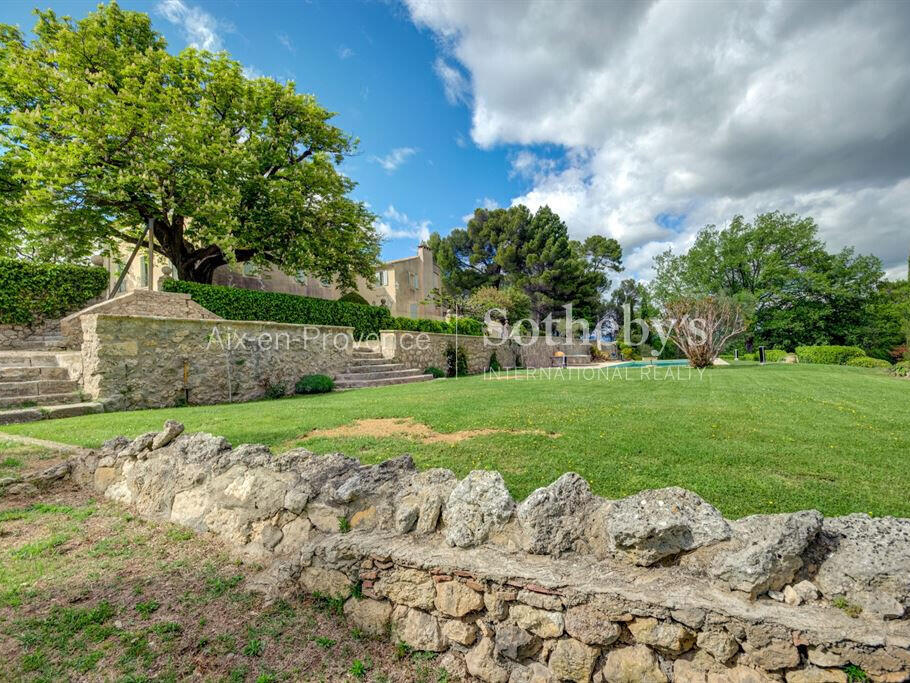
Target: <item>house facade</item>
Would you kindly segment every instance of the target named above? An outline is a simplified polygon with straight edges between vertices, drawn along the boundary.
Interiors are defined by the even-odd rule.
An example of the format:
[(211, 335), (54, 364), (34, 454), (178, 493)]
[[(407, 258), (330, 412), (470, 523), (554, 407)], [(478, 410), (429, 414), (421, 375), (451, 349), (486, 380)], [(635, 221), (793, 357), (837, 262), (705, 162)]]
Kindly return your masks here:
[[(441, 286), (440, 270), (434, 261), (432, 252), (426, 244), (420, 243), (415, 256), (385, 262), (380, 265), (373, 280), (357, 278), (357, 291), (369, 304), (387, 307), (393, 316), (439, 319), (444, 318), (444, 311), (429, 300), (433, 290)], [(333, 282), (325, 281), (302, 272), (295, 276), (290, 276), (276, 269), (257, 272), (247, 264), (235, 266), (222, 266), (215, 271), (212, 284), (264, 291), (277, 292), (327, 299), (339, 299), (343, 293)], [(148, 253), (140, 252), (134, 260), (118, 292), (123, 293), (139, 289), (149, 289)], [(176, 277), (175, 270), (166, 259), (157, 255), (150, 289), (159, 289), (162, 277)], [(122, 270), (120, 263), (127, 260), (130, 251), (125, 251), (118, 262), (106, 257), (101, 261), (111, 274), (111, 288), (115, 286)]]

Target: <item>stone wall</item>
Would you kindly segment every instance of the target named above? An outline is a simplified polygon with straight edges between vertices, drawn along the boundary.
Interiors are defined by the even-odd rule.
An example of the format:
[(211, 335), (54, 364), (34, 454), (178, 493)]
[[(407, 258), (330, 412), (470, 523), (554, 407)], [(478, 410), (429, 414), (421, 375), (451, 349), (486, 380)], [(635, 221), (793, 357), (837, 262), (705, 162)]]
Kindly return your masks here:
[(748, 517), (731, 522), (695, 493), (676, 488), (650, 490), (613, 502), (593, 495), (586, 481), (571, 472), (519, 502), (513, 500), (498, 472), (475, 471), (459, 481), (449, 469), (416, 470), (409, 456), (368, 467), (340, 454), (318, 456), (300, 448), (275, 457), (262, 445), (230, 446), (224, 439), (206, 434), (183, 434), (181, 424), (169, 421), (162, 432), (111, 440), (98, 452), (81, 455), (69, 463), (74, 478), (147, 517), (218, 535), (242, 557), (266, 565), (257, 586), (277, 597), (299, 590), (342, 601), (349, 622), (366, 635), (392, 638), (415, 649), (441, 653), (438, 663), (455, 675), (495, 683), (575, 681), (703, 683), (785, 681), (792, 683), (847, 681), (845, 666), (859, 667), (868, 677), (851, 680), (902, 681), (910, 677), (910, 520), (853, 515), (828, 519), (814, 511)]
[(30, 325), (20, 325), (0, 324), (0, 350), (14, 350), (33, 340), (40, 340), (60, 334), (59, 320), (46, 320)]
[(93, 398), (103, 400), (108, 410), (174, 406), (181, 404), (206, 404), (246, 401), (263, 397), (270, 388), (281, 387), (285, 393), (292, 393), (296, 382), (302, 375), (314, 373), (333, 375), (347, 367), (351, 357), (353, 328), (343, 327), (289, 325), (276, 323), (96, 314), (81, 315), (82, 328), (83, 390)]
[[(555, 350), (560, 350), (564, 352), (590, 354), (590, 344), (564, 344), (548, 345), (542, 337), (534, 343), (519, 344), (515, 342), (469, 335), (458, 335), (458, 346), (466, 351), (469, 373), (480, 373), (489, 368), (491, 354), (495, 352), (500, 365), (505, 368), (516, 367), (516, 358), (520, 355), (522, 367), (550, 367)], [(378, 347), (386, 358), (402, 363), (408, 367), (423, 369), (433, 366), (445, 371), (447, 363), (446, 349), (450, 344), (455, 346), (455, 335), (397, 330), (383, 330), (380, 334)]]
[(74, 313), (59, 321), (59, 327), (70, 348), (78, 349), (82, 342), (82, 316), (95, 315), (99, 314), (218, 320), (222, 319), (192, 300), (190, 294), (180, 293), (172, 293), (143, 290), (135, 290), (128, 293), (100, 302)]

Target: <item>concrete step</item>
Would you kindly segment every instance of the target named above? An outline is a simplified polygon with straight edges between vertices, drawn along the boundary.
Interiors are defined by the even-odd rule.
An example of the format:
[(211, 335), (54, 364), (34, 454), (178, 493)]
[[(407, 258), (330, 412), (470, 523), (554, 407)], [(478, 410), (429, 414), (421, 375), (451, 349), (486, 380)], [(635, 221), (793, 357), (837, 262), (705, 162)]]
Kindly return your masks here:
[(346, 373), (380, 372), (392, 371), (406, 369), (404, 364), (400, 363), (379, 363), (369, 364), (358, 363), (350, 365), (346, 370)]
[(38, 408), (37, 407), (8, 410), (0, 410), (0, 425), (30, 422), (45, 419), (55, 419), (103, 412), (103, 404), (96, 402), (80, 402), (68, 404), (49, 405)]
[(386, 371), (366, 372), (348, 372), (337, 375), (334, 381), (350, 381), (376, 379), (402, 377), (417, 375), (421, 375), (423, 370), (415, 369), (406, 369)]
[(44, 379), (49, 380), (65, 380), (69, 378), (68, 371), (64, 368), (56, 366), (37, 367), (24, 366), (20, 367), (0, 367), (0, 382), (12, 382)]
[(82, 395), (76, 391), (71, 393), (64, 393), (28, 396), (8, 396), (0, 397), (0, 410), (5, 409), (24, 408), (40, 406), (47, 406), (80, 403), (82, 400)]
[(75, 392), (79, 389), (76, 382), (69, 380), (41, 380), (31, 381), (0, 381), (0, 397), (28, 397), (69, 393)]
[(358, 380), (339, 381), (335, 383), (335, 389), (348, 389), (374, 387), (401, 384), (427, 381), (433, 379), (432, 375), (419, 374), (421, 375), (415, 375), (403, 377), (397, 377), (382, 379)]

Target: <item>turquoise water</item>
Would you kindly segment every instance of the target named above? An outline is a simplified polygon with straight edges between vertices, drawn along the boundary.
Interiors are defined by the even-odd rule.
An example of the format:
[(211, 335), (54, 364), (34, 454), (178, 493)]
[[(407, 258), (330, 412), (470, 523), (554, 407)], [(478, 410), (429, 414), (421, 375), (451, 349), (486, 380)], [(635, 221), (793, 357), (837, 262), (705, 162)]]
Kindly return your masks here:
[(688, 360), (684, 359), (674, 359), (672, 360), (640, 361), (629, 361), (610, 367), (645, 367), (650, 365), (663, 366), (685, 366), (689, 364)]

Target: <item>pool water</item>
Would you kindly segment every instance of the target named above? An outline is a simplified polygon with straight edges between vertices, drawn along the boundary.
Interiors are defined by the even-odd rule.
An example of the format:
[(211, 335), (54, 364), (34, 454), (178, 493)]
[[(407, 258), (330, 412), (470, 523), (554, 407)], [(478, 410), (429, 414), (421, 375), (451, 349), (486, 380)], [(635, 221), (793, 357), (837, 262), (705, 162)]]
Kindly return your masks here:
[(659, 366), (685, 366), (689, 365), (689, 361), (685, 359), (674, 359), (670, 360), (642, 361), (628, 361), (612, 366), (613, 367), (644, 367), (652, 365)]

